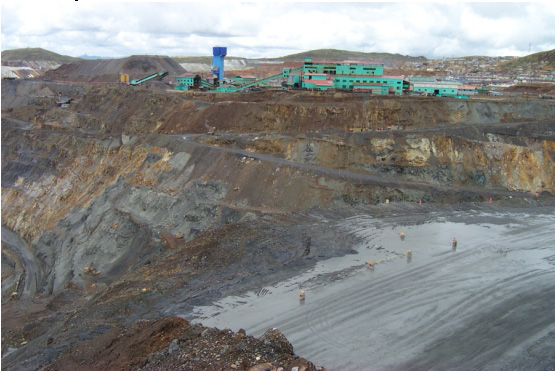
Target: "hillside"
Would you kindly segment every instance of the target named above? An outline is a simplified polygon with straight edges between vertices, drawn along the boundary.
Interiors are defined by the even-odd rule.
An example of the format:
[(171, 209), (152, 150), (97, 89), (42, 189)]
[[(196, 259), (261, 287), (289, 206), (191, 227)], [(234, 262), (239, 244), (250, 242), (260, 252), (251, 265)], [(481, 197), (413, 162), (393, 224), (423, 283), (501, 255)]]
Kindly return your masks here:
[(317, 49), (281, 57), (276, 60), (291, 61), (302, 61), (306, 58), (322, 59), (327, 60), (377, 60), (375, 59), (394, 61), (425, 61), (426, 57), (418, 57), (404, 56), (400, 54), (382, 53), (368, 53), (334, 49)]
[[(196, 63), (209, 64), (211, 65), (213, 61), (213, 57), (211, 56), (173, 56), (172, 59), (178, 63)], [(247, 61), (247, 58), (230, 56), (226, 56), (225, 59), (228, 60), (236, 60)]]
[(19, 49), (6, 50), (1, 52), (1, 58), (2, 62), (7, 61), (48, 61), (62, 63), (69, 63), (80, 60), (79, 58), (63, 55), (58, 54), (41, 48), (23, 48)]
[(47, 79), (80, 82), (118, 82), (121, 74), (129, 74), (131, 79), (138, 79), (154, 73), (163, 71), (168, 72), (170, 77), (166, 81), (185, 72), (183, 68), (171, 58), (166, 56), (146, 55), (136, 55), (125, 58), (117, 59), (81, 60), (71, 63), (64, 64), (55, 70), (49, 71), (44, 75)]
[(523, 57), (512, 60), (501, 64), (499, 68), (503, 71), (512, 69), (520, 67), (533, 66), (542, 66), (543, 69), (555, 70), (555, 49), (543, 52), (536, 53)]
[[(284, 63), (296, 63), (303, 62), (305, 58), (312, 58), (316, 60), (330, 60), (339, 61), (346, 60), (369, 61), (379, 62), (389, 66), (416, 61), (421, 62), (426, 61), (426, 57), (418, 57), (404, 56), (399, 54), (381, 53), (370, 53), (358, 52), (334, 49), (318, 49), (284, 56), (275, 58), (269, 58), (249, 59), (245, 58), (228, 56), (225, 61), (227, 71), (233, 70), (240, 71), (244, 71), (249, 70), (250, 73), (259, 76), (277, 73), (282, 69)], [(190, 72), (209, 72), (214, 57), (209, 56), (198, 56), (194, 57), (178, 56), (171, 59), (181, 64), (184, 68)]]
[[(250, 59), (241, 57), (227, 56), (225, 60), (242, 60), (252, 63), (272, 61), (302, 62), (306, 58), (312, 58), (322, 60), (373, 60), (404, 61), (425, 61), (426, 57), (417, 57), (405, 56), (400, 54), (382, 53), (370, 53), (333, 49), (319, 49), (273, 58), (262, 58)], [(175, 56), (171, 58), (180, 63), (199, 63), (208, 64), (212, 63), (212, 56)]]

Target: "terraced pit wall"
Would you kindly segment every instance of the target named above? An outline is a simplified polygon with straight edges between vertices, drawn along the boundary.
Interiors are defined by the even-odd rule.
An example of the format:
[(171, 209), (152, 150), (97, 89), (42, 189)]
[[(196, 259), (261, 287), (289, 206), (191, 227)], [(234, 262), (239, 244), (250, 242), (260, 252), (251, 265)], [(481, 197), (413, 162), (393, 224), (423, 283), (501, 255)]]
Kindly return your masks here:
[[(319, 207), (343, 206), (390, 201), (461, 202), (525, 196), (532, 198), (535, 193), (555, 193), (554, 105), (545, 103), (433, 100), (381, 99), (282, 92), (253, 95), (208, 95), (192, 96), (123, 87), (64, 87), (68, 93), (75, 92), (75, 101), (68, 110), (51, 106), (51, 98), (38, 98), (43, 103), (30, 105), (16, 95), (25, 85), (3, 86), (14, 95), (1, 97), (11, 104), (3, 108), (2, 149), (2, 224), (19, 235), (27, 243), (39, 267), (24, 279), (34, 279), (36, 290), (30, 292), (29, 285), (18, 286), (17, 278), (3, 282), (3, 297), (19, 287), (26, 287), (25, 295), (58, 293), (70, 284), (86, 289), (92, 285), (106, 285), (124, 272), (148, 263), (157, 254), (220, 226), (255, 219), (265, 214), (279, 214)], [(405, 129), (348, 134), (346, 126), (380, 127), (394, 122)], [(22, 262), (6, 253), (1, 261), (7, 272), (21, 270)], [(214, 136), (193, 136), (190, 132), (204, 132), (210, 124), (218, 127)], [(92, 263), (97, 277), (84, 270)], [(40, 90), (49, 86), (38, 84), (34, 87)], [(509, 117), (517, 121), (504, 123)]]
[(263, 134), (205, 137), (198, 139), (210, 145), (239, 147), (254, 152), (282, 156), (288, 160), (357, 173), (393, 177), (407, 181), (422, 182), (439, 185), (454, 185), (480, 187), (491, 187), (533, 193), (546, 191), (555, 193), (555, 142), (542, 133), (554, 132), (552, 124), (528, 123), (510, 126), (482, 126), (427, 133), (406, 133), (400, 132), (364, 133), (337, 135), (295, 135)]
[[(304, 169), (270, 163), (215, 149), (185, 143), (181, 140), (165, 136), (133, 137), (123, 145), (119, 136), (96, 137), (62, 133), (3, 129), (2, 224), (14, 231), (26, 241), (39, 262), (40, 270), (35, 277), (39, 293), (49, 295), (62, 291), (70, 282), (83, 288), (103, 282), (108, 283), (123, 272), (145, 263), (153, 256), (177, 244), (224, 225), (254, 218), (263, 213), (285, 213), (337, 202), (341, 203), (354, 192), (363, 194), (366, 201), (382, 197), (384, 187), (362, 187)], [(99, 280), (90, 278), (83, 269), (91, 264), (102, 273)], [(3, 294), (8, 294), (13, 287), (4, 284)]]
[[(512, 189), (529, 192), (554, 192), (554, 142), (540, 141), (534, 147), (495, 142), (497, 146), (454, 138), (368, 138), (366, 148), (355, 145), (361, 139), (353, 135), (346, 144), (320, 139), (297, 138), (273, 141), (273, 146), (282, 146), (286, 159), (265, 160), (216, 147), (187, 142), (181, 138), (161, 135), (96, 137), (55, 132), (3, 129), (2, 223), (28, 241), (40, 264), (38, 288), (44, 295), (59, 292), (70, 283), (86, 288), (91, 282), (83, 270), (93, 262), (94, 268), (102, 273), (102, 281), (108, 282), (127, 270), (143, 264), (157, 254), (177, 244), (224, 225), (256, 218), (266, 213), (284, 213), (318, 207), (401, 201), (450, 202), (487, 199), (487, 194), (498, 195), (493, 185), (499, 190)], [(246, 142), (246, 150), (260, 153), (268, 150), (267, 139)], [(216, 137), (202, 137), (198, 140), (214, 143)], [(455, 183), (462, 183), (466, 188), (457, 189)], [(382, 165), (384, 156), (389, 165)]]

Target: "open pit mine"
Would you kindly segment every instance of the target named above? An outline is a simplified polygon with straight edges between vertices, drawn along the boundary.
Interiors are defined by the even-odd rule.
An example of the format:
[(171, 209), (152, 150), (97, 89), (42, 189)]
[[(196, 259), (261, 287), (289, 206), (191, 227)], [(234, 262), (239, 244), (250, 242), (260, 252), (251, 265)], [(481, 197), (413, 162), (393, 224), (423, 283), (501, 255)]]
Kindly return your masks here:
[[(108, 64), (95, 75), (83, 65), (63, 65), (48, 78), (2, 82), (2, 370), (170, 370), (433, 370), (458, 369), (549, 370), (555, 367), (555, 103), (551, 100), (478, 96), (465, 99), (320, 91), (268, 89), (232, 93), (176, 90), (157, 80), (147, 84), (102, 83), (120, 76)], [(146, 76), (163, 68), (174, 78), (184, 71), (159, 56), (142, 62), (122, 61)]]

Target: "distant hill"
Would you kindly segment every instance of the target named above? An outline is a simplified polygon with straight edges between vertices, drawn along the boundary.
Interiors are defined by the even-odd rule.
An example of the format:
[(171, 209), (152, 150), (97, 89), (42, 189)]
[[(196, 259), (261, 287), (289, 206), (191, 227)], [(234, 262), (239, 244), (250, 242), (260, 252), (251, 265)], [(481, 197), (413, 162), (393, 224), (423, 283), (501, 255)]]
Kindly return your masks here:
[(393, 62), (400, 61), (426, 61), (426, 57), (413, 57), (405, 55), (386, 53), (368, 53), (334, 49), (317, 49), (276, 58), (273, 60), (278, 60), (292, 62), (304, 61), (305, 58), (312, 58), (316, 60), (381, 60)]
[[(398, 62), (424, 62), (428, 59), (424, 57), (417, 57), (405, 56), (400, 54), (382, 53), (369, 53), (332, 49), (318, 49), (280, 57), (272, 58), (262, 58), (250, 59), (239, 57), (226, 56), (226, 61), (234, 60), (241, 63), (247, 67), (255, 67), (263, 63), (269, 63), (274, 62), (278, 63), (289, 62), (303, 62), (305, 58), (312, 58), (317, 61), (320, 60), (327, 60), (340, 61), (345, 60), (368, 61), (380, 61), (386, 64), (395, 64)], [(180, 56), (175, 56), (171, 58), (179, 63), (212, 65), (213, 61), (213, 56), (198, 56), (194, 57)]]
[[(383, 60), (396, 61), (424, 61), (428, 60), (424, 56), (414, 57), (399, 54), (383, 53), (369, 53), (332, 49), (318, 49), (274, 58), (262, 58), (250, 59), (239, 57), (227, 56), (226, 60), (247, 60), (252, 62), (261, 61), (276, 61), (299, 62), (303, 62), (305, 58), (312, 58), (318, 60)], [(213, 56), (175, 56), (171, 58), (180, 63), (200, 63), (211, 64), (213, 60)]]
[[(213, 56), (172, 56), (174, 57), (170, 57), (178, 63), (196, 63), (207, 64), (212, 65), (213, 61)], [(226, 60), (247, 60), (247, 58), (228, 56), (225, 57)]]
[(537, 67), (542, 66), (542, 69), (555, 70), (555, 49), (548, 51), (535, 53), (527, 56), (514, 59), (514, 60), (502, 63), (499, 67), (503, 71), (513, 69), (519, 67)]
[(80, 60), (79, 58), (72, 57), (58, 54), (41, 48), (23, 48), (19, 49), (6, 50), (1, 52), (1, 61), (12, 61), (16, 60), (23, 61), (48, 61), (60, 63), (69, 63)]
[(116, 59), (79, 60), (75, 62), (63, 64), (55, 70), (52, 70), (45, 73), (44, 77), (49, 79), (56, 80), (80, 82), (119, 82), (121, 74), (128, 74), (131, 79), (139, 79), (158, 72), (168, 72), (169, 76), (165, 81), (168, 81), (186, 72), (184, 68), (182, 67), (171, 58), (166, 56), (148, 55), (133, 55), (129, 57)]
[(89, 60), (104, 59), (116, 59), (112, 57), (98, 56), (90, 56), (86, 54), (84, 54), (80, 56), (77, 58)]

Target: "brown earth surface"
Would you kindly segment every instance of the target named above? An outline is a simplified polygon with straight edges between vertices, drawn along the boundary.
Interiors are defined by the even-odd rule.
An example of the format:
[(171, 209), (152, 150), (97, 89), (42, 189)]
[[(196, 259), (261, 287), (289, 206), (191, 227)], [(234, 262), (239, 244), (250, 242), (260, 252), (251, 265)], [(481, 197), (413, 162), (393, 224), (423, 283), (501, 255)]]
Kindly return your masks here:
[[(66, 86), (47, 83), (8, 82), (2, 85), (2, 106), (13, 117), (34, 122), (45, 127), (91, 130), (96, 132), (117, 133), (205, 133), (212, 127), (224, 132), (318, 132), (335, 131), (346, 132), (353, 127), (369, 130), (393, 126), (404, 129), (459, 125), (542, 121), (552, 119), (555, 103), (546, 100), (506, 98), (478, 98), (465, 101), (454, 99), (426, 97), (372, 97), (364, 94), (282, 91), (268, 91), (238, 94), (160, 91), (128, 86)], [(71, 110), (61, 110), (55, 107), (54, 99), (43, 98), (38, 94), (33, 97), (29, 88), (33, 84), (32, 92), (47, 88), (51, 91), (59, 91), (73, 99)]]
[(235, 333), (228, 329), (206, 328), (199, 324), (193, 325), (179, 317), (152, 321), (139, 321), (130, 328), (116, 327), (94, 339), (80, 342), (62, 354), (56, 362), (49, 366), (44, 370), (73, 370), (78, 369), (97, 370), (120, 369), (149, 370), (166, 370), (170, 369), (191, 370), (277, 370), (278, 368), (290, 370), (294, 367), (308, 371), (318, 370), (313, 364), (301, 358), (294, 356), (293, 347), (279, 331), (270, 329), (259, 339), (247, 335), (243, 329)]
[(552, 83), (519, 83), (521, 84), (514, 85), (503, 90), (507, 92), (518, 93), (525, 93), (535, 95), (539, 95), (543, 94), (546, 95), (555, 95), (555, 85)]

